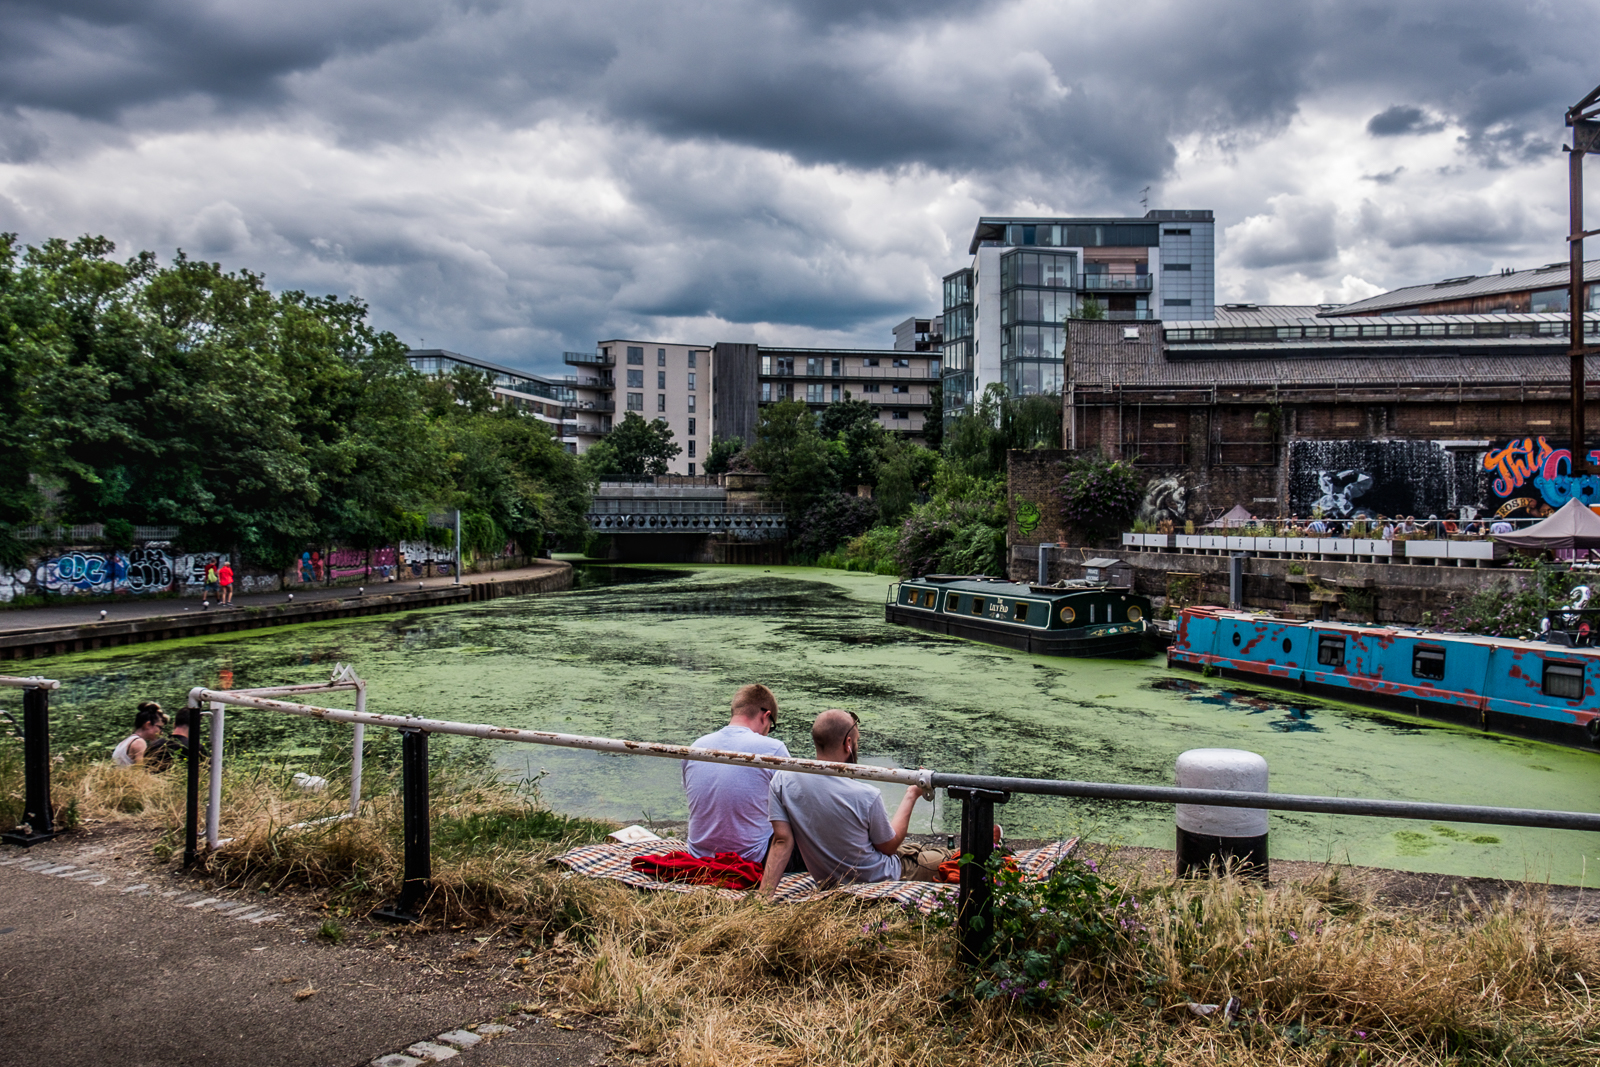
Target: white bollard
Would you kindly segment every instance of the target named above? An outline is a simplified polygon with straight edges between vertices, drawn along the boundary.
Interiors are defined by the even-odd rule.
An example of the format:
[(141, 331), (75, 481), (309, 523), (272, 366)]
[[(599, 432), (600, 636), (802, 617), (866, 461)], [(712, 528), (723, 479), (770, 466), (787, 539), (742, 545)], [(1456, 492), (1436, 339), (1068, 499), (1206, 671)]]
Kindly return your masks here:
[[(1215, 864), (1219, 867), (1231, 859), (1246, 873), (1265, 878), (1268, 872), (1268, 810), (1262, 809), (1179, 804), (1175, 806), (1177, 846), (1176, 864), (1179, 875), (1204, 874)], [(1265, 758), (1252, 752), (1230, 749), (1197, 749), (1181, 753), (1176, 762), (1176, 784), (1178, 788), (1254, 792), (1268, 792), (1268, 766)]]

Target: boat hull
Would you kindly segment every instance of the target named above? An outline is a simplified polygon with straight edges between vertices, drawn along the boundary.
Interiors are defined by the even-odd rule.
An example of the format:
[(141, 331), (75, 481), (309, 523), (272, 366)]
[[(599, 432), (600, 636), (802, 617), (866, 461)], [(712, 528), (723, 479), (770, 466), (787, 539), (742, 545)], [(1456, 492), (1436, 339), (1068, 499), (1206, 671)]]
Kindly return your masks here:
[(992, 644), (1032, 654), (1092, 658), (1146, 658), (1160, 651), (1157, 637), (1147, 624), (1126, 623), (1069, 630), (1026, 631), (990, 622), (984, 619), (939, 614), (887, 604), (886, 622)]

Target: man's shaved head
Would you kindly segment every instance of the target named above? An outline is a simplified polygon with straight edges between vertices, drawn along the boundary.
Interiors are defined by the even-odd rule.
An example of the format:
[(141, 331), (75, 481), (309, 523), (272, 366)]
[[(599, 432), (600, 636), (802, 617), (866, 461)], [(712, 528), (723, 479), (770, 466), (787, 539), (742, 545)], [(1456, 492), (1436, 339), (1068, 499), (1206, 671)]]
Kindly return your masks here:
[(835, 752), (842, 748), (846, 739), (859, 723), (859, 719), (854, 713), (838, 709), (829, 709), (820, 714), (815, 721), (812, 728), (812, 737), (818, 753)]

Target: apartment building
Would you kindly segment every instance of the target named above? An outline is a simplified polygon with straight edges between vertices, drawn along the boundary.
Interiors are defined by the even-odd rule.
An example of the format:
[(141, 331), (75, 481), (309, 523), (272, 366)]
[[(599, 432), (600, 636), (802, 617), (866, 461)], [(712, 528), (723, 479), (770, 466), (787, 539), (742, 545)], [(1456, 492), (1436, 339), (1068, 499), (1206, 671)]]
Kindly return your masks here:
[(941, 316), (936, 316), (930, 319), (911, 317), (893, 327), (894, 345), (895, 351), (926, 352), (940, 353), (942, 344), (943, 321)]
[(599, 342), (594, 353), (564, 353), (564, 362), (579, 369), (572, 379), (574, 395), (574, 436), (580, 453), (610, 432), (616, 422), (632, 410), (648, 421), (665, 419), (682, 451), (669, 463), (669, 473), (693, 475), (700, 473), (711, 438), (711, 350), (710, 346), (614, 339)]
[(752, 443), (760, 407), (784, 400), (799, 400), (819, 412), (828, 405), (848, 399), (862, 400), (874, 405), (880, 426), (920, 441), (933, 403), (933, 386), (940, 381), (942, 355), (937, 351), (912, 351), (893, 349), (812, 349), (721, 343), (714, 347), (714, 432), (717, 437), (736, 436)]
[(942, 337), (944, 418), (953, 418), (990, 383), (1001, 382), (1013, 396), (1061, 392), (1066, 320), (1077, 316), (1091, 296), (1110, 320), (1211, 320), (1214, 306), (1214, 219), (1210, 210), (1152, 210), (1142, 217), (1110, 218), (980, 217), (969, 245), (970, 264), (944, 277)]
[(443, 349), (410, 349), (406, 358), (413, 369), (430, 376), (447, 376), (459, 368), (491, 375), (491, 391), (500, 403), (546, 423), (569, 451), (579, 451), (578, 438), (570, 432), (572, 412), (577, 398), (571, 378), (553, 378), (510, 369), (479, 359)]

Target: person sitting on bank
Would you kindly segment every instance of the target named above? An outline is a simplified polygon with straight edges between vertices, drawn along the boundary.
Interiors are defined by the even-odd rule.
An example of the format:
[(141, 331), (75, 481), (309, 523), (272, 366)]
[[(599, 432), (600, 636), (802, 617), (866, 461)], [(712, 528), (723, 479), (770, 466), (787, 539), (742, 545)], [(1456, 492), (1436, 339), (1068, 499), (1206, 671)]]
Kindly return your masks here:
[[(158, 774), (171, 768), (175, 760), (187, 760), (191, 746), (189, 731), (197, 710), (185, 707), (176, 712), (171, 735), (154, 743), (146, 754), (146, 763)], [(203, 760), (207, 755), (206, 746), (202, 744), (199, 749), (199, 755)]]
[(132, 733), (116, 745), (112, 754), (113, 763), (118, 766), (131, 766), (143, 764), (151, 747), (159, 742), (166, 717), (160, 705), (152, 700), (138, 704)]
[[(887, 813), (880, 791), (864, 781), (844, 777), (779, 770), (773, 777), (769, 791), (769, 816), (774, 834), (764, 868), (760, 892), (769, 897), (775, 892), (793, 851), (798, 848), (806, 869), (823, 889), (847, 882), (878, 882), (894, 880), (938, 881), (938, 865), (949, 858), (948, 850), (904, 844), (920, 786), (909, 786), (892, 819)], [(860, 742), (859, 718), (852, 712), (829, 708), (814, 721), (812, 736), (818, 760), (850, 764), (857, 762)]]
[[(733, 852), (758, 865), (766, 859), (771, 833), (767, 817), (769, 787), (774, 771), (770, 768), (683, 760), (682, 779), (689, 805), (688, 852), (702, 858)], [(729, 725), (696, 740), (692, 747), (786, 757), (790, 754), (784, 742), (768, 736), (776, 725), (778, 705), (774, 694), (764, 685), (752, 684), (741, 687), (732, 698)]]

